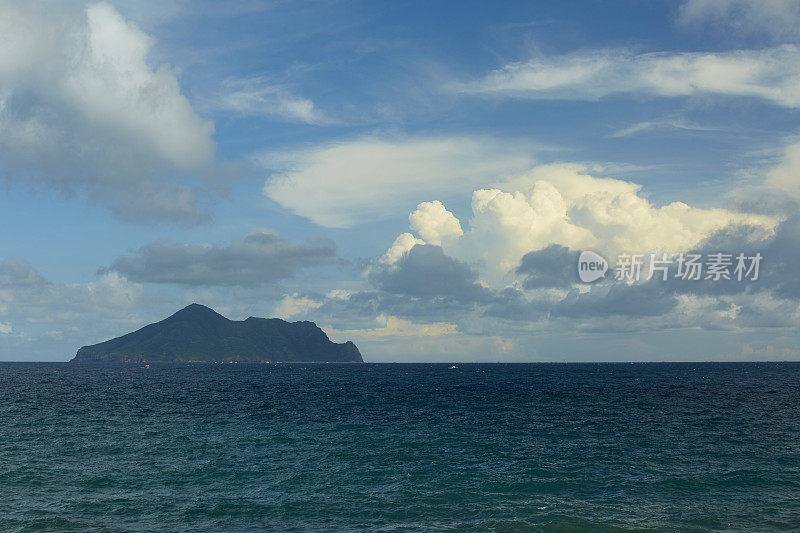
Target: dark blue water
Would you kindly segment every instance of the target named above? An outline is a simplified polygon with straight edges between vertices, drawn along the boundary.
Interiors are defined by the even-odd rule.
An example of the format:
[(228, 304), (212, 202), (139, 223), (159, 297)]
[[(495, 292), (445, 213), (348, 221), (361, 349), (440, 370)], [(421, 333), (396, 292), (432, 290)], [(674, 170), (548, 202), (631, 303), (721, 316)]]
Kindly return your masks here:
[(62, 364), (0, 364), (0, 528), (4, 531), (62, 531), (96, 529), (111, 531), (310, 531), (447, 531), (800, 530), (800, 364), (755, 363), (751, 364), (505, 364), (435, 365), (229, 365), (97, 367)]

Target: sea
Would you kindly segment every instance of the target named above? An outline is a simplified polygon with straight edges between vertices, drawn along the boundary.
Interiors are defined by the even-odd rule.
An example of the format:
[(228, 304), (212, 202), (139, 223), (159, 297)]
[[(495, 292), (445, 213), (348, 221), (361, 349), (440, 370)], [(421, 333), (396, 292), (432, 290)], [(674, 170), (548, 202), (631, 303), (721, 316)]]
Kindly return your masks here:
[(337, 531), (542, 531), (546, 532), (701, 531), (800, 531), (800, 363), (468, 364), (212, 364), (97, 366), (62, 363), (0, 363), (0, 531)]

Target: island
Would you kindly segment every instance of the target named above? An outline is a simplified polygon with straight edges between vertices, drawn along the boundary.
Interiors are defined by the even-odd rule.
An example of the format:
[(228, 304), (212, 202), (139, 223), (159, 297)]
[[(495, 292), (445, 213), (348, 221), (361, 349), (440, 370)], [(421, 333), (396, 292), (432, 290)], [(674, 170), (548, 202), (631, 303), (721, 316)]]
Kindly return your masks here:
[(314, 323), (309, 321), (289, 322), (275, 318), (268, 319), (251, 317), (241, 321), (230, 320), (208, 307), (193, 303), (165, 319), (119, 337), (97, 344), (81, 347), (71, 361), (78, 363), (107, 363), (211, 362), (363, 362), (361, 354), (353, 342), (335, 343)]

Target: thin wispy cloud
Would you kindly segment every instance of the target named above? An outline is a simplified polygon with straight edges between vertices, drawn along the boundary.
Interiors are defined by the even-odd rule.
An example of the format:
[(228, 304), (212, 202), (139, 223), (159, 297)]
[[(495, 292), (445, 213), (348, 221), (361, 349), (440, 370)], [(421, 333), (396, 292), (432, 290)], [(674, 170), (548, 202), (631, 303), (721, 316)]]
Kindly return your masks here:
[(540, 57), (521, 62), (509, 63), (476, 80), (449, 84), (447, 89), (466, 95), (503, 98), (569, 100), (595, 100), (618, 95), (644, 95), (652, 97), (671, 98), (709, 95), (758, 98), (779, 106), (791, 108), (800, 108), (800, 49), (792, 44), (759, 50), (739, 50), (715, 53), (703, 52), (673, 52), (635, 53), (628, 50), (606, 50), (582, 51), (564, 55)]
[(719, 128), (704, 126), (680, 119), (660, 119), (662, 120), (645, 121), (639, 122), (622, 129), (616, 131), (608, 136), (612, 138), (621, 138), (656, 130), (701, 131), (720, 131)]
[(285, 121), (319, 125), (333, 122), (321, 111), (317, 108), (312, 100), (294, 94), (282, 85), (270, 83), (268, 79), (263, 77), (227, 80), (223, 85), (223, 89), (216, 99), (211, 103), (211, 107), (219, 111), (226, 111), (248, 116), (262, 116)]

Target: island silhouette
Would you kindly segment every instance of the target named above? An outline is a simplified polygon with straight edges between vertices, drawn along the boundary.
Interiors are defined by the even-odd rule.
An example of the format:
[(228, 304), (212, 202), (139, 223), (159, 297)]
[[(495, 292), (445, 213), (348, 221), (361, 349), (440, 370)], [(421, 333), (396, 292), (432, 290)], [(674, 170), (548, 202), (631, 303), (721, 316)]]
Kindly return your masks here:
[(353, 342), (335, 343), (314, 323), (309, 321), (289, 322), (276, 318), (261, 318), (251, 317), (241, 321), (230, 320), (208, 307), (193, 303), (163, 320), (122, 336), (100, 343), (81, 347), (72, 361), (80, 363), (113, 362), (356, 362), (363, 362), (360, 352)]

